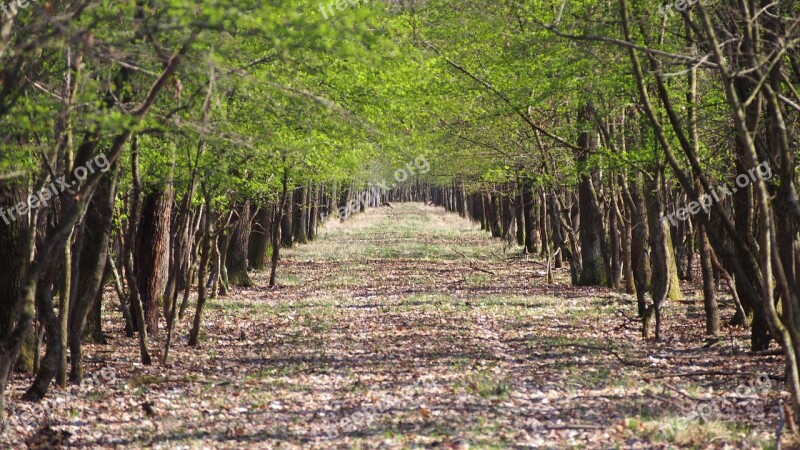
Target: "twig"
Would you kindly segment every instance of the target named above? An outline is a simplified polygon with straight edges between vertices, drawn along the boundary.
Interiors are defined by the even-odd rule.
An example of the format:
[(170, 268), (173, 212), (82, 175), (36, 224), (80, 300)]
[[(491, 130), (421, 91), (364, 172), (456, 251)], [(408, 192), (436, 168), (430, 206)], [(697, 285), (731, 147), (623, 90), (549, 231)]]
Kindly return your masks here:
[(709, 400), (696, 397), (693, 396), (677, 388), (665, 383), (663, 386), (689, 399), (698, 402), (706, 402)]
[(473, 260), (463, 253), (451, 246), (450, 248), (456, 253), (465, 258), (469, 263), (470, 267), (474, 270), (482, 272), (493, 275), (497, 275), (495, 272), (478, 267), (476, 262), (473, 261)]
[(783, 430), (786, 424), (786, 417), (784, 413), (783, 404), (783, 400), (779, 400), (779, 406), (780, 416), (781, 418), (778, 425), (776, 429), (776, 444), (775, 446), (776, 450), (781, 450), (782, 447), (781, 438)]
[(22, 176), (27, 174), (28, 172), (23, 170), (19, 170), (4, 174), (0, 174), (0, 181), (13, 178)]
[[(691, 372), (683, 372), (663, 374), (648, 376), (642, 378), (645, 379), (653, 379), (674, 378), (700, 376), (725, 376), (760, 375), (759, 374), (750, 372), (728, 371), (695, 371)], [(782, 377), (770, 375), (767, 376), (771, 379), (780, 381)]]
[(551, 430), (571, 430), (592, 429), (600, 430), (608, 428), (606, 426), (593, 424), (566, 424), (562, 425), (547, 425), (543, 428)]

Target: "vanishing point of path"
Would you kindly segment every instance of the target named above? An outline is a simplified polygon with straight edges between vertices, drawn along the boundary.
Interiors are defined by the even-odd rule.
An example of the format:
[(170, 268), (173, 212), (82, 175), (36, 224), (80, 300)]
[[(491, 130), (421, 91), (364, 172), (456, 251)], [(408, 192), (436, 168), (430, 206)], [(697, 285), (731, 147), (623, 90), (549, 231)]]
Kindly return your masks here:
[[(703, 327), (686, 323), (702, 320), (702, 305), (670, 305), (665, 333), (672, 341), (668, 347), (642, 341), (631, 297), (612, 290), (568, 287), (566, 270), (559, 270), (554, 285), (547, 285), (542, 264), (497, 240), (462, 218), (422, 204), (398, 204), (391, 208), (370, 210), (345, 223), (328, 223), (317, 242), (285, 251), (277, 289), (267, 289), (266, 274), (255, 274), (256, 287), (238, 290), (210, 304), (200, 349), (190, 349), (179, 341), (168, 368), (139, 366), (133, 340), (128, 351), (111, 353), (102, 346), (91, 346), (88, 371), (117, 367), (117, 379), (89, 394), (86, 405), (76, 402), (55, 423), (72, 427), (74, 448), (246, 448), (666, 448), (653, 440), (714, 446), (727, 442), (741, 449), (768, 443), (778, 417), (770, 411), (780, 387), (750, 394), (749, 400), (721, 404), (711, 423), (681, 418), (712, 392), (731, 392), (762, 370), (780, 374), (777, 358), (747, 356), (745, 331), (734, 329), (719, 343), (704, 349), (702, 337), (689, 334)], [(111, 339), (126, 339), (115, 321), (108, 324)], [(695, 376), (690, 374), (726, 370), (739, 376)], [(658, 431), (664, 423), (675, 423), (673, 430)], [(188, 317), (180, 324), (182, 337), (188, 325)]]

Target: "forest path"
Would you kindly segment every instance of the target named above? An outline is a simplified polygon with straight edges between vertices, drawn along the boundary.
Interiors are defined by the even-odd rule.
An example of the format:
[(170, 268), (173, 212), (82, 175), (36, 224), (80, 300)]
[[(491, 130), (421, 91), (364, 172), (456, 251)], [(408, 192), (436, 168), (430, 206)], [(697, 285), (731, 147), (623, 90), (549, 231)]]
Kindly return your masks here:
[[(238, 290), (209, 304), (200, 349), (188, 349), (183, 340), (176, 345), (170, 368), (139, 366), (133, 340), (128, 353), (106, 354), (103, 346), (92, 346), (90, 371), (112, 366), (118, 376), (85, 396), (85, 408), (76, 400), (66, 418), (62, 411), (54, 427), (71, 431), (75, 447), (236, 448), (456, 448), (662, 448), (651, 441), (698, 445), (738, 442), (742, 449), (769, 441), (777, 416), (770, 410), (780, 386), (751, 392), (728, 401), (737, 384), (755, 380), (761, 369), (779, 375), (779, 360), (744, 356), (746, 338), (739, 329), (709, 349), (702, 348), (702, 305), (673, 305), (667, 312), (665, 336), (670, 336), (669, 345), (642, 342), (631, 297), (608, 289), (570, 287), (566, 270), (557, 271), (557, 284), (546, 285), (541, 264), (527, 259), (459, 216), (420, 204), (395, 204), (393, 209), (372, 209), (344, 223), (329, 222), (315, 242), (287, 250), (281, 263), (278, 289), (266, 289), (267, 274), (255, 274), (256, 287)], [(738, 372), (739, 376), (658, 378), (653, 375), (702, 370)], [(700, 404), (719, 408), (705, 425), (688, 413)], [(108, 326), (114, 339), (124, 339), (117, 322)], [(151, 401), (155, 416), (146, 415), (140, 405)], [(187, 317), (181, 324), (181, 337), (189, 324)]]

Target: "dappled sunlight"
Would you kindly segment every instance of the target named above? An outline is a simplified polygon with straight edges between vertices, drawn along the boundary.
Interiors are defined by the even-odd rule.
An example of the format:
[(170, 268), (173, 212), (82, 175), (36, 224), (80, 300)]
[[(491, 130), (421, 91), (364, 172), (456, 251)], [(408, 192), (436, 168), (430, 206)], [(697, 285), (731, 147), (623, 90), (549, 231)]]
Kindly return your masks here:
[[(773, 416), (764, 420), (765, 411), (725, 407), (714, 420), (737, 425), (704, 425), (696, 420), (661, 435), (652, 424), (681, 417), (689, 408), (684, 397), (664, 387), (669, 383), (703, 397), (707, 385), (724, 392), (739, 380), (661, 379), (657, 376), (699, 367), (723, 356), (740, 364), (741, 372), (764, 370), (746, 358), (731, 357), (725, 349), (692, 350), (693, 344), (676, 341), (668, 349), (643, 343), (632, 318), (632, 298), (604, 289), (546, 285), (542, 279), (518, 281), (534, 262), (501, 257), (503, 245), (478, 232), (457, 215), (415, 204), (401, 204), (391, 210), (373, 209), (344, 224), (327, 227), (313, 245), (299, 245), (286, 254), (280, 277), (297, 280), (278, 289), (266, 289), (264, 274), (254, 274), (255, 285), (209, 304), (208, 330), (199, 350), (178, 347), (170, 368), (147, 368), (135, 364), (136, 354), (130, 349), (103, 356), (102, 346), (94, 349), (105, 364), (119, 369), (123, 380), (94, 399), (103, 411), (92, 427), (81, 401), (54, 417), (54, 424), (72, 433), (75, 446), (140, 445), (164, 448), (179, 446), (329, 448), (333, 446), (369, 446), (378, 442), (387, 447), (431, 446), (457, 439), (477, 447), (536, 446), (612, 446), (621, 440), (635, 446), (659, 440), (683, 445), (691, 441), (685, 429), (704, 429), (703, 436), (758, 443), (768, 441)], [(447, 252), (452, 245), (481, 255), (480, 264), (496, 275), (475, 271), (464, 258)], [(387, 255), (429, 241), (426, 257), (395, 259)], [(752, 406), (769, 405), (775, 392), (761, 392)], [(156, 416), (147, 418), (137, 405), (150, 401)], [(679, 308), (675, 322), (698, 321)], [(689, 360), (674, 351), (683, 347), (694, 356)], [(734, 339), (743, 346), (744, 337)]]

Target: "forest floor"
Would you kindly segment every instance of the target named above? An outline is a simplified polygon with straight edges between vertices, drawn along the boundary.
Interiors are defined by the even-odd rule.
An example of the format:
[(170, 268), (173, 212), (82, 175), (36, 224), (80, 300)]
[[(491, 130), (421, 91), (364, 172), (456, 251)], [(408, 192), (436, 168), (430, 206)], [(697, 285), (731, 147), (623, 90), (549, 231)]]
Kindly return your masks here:
[[(205, 318), (200, 348), (185, 347), (190, 313), (181, 322), (168, 367), (139, 365), (136, 339), (126, 338), (111, 301), (105, 325), (110, 342), (124, 340), (125, 345), (88, 345), (86, 369), (95, 379), (79, 392), (56, 390), (42, 406), (17, 401), (30, 380), (17, 375), (9, 386), (9, 428), (0, 441), (0, 447), (18, 447), (48, 420), (54, 433), (68, 432), (71, 448), (724, 448), (772, 448), (779, 419), (778, 401), (786, 398), (782, 378), (782, 357), (749, 355), (747, 330), (726, 327), (719, 341), (705, 340), (702, 303), (693, 287), (686, 285), (684, 301), (668, 304), (662, 342), (643, 342), (632, 296), (611, 289), (569, 287), (567, 269), (560, 269), (552, 286), (545, 282), (543, 264), (522, 255), (516, 246), (507, 246), (460, 217), (423, 204), (396, 204), (393, 209), (372, 209), (344, 223), (328, 223), (316, 242), (286, 251), (279, 270), (280, 288), (267, 289), (267, 274), (253, 274), (256, 285), (211, 302)], [(723, 317), (729, 319), (733, 307), (723, 304)]]

